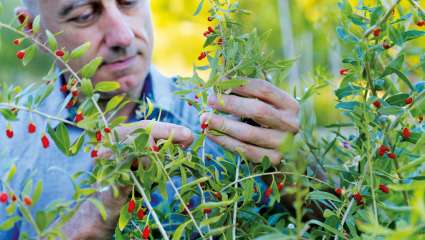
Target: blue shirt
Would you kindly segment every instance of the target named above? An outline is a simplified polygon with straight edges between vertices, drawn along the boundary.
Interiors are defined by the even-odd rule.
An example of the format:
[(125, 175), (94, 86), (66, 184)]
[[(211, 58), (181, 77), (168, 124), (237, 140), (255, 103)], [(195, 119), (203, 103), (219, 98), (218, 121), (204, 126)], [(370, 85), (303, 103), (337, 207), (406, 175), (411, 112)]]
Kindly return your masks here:
[[(9, 140), (4, 133), (0, 135), (0, 142), (1, 146), (0, 153), (0, 174), (3, 178), (12, 164), (17, 165), (17, 171), (13, 179), (9, 184), (18, 194), (22, 191), (26, 182), (31, 179), (35, 185), (40, 179), (43, 183), (43, 190), (40, 200), (30, 209), (33, 216), (40, 210), (45, 210), (52, 201), (63, 201), (72, 200), (74, 189), (70, 178), (74, 173), (82, 171), (90, 171), (94, 165), (89, 153), (81, 151), (75, 156), (67, 157), (52, 143), (48, 149), (44, 149), (41, 144), (42, 131), (47, 125), (46, 119), (34, 114), (21, 111), (18, 114), (19, 121), (11, 123), (15, 136)], [(175, 83), (175, 79), (164, 77), (152, 66), (150, 73), (146, 79), (142, 95), (150, 98), (155, 106), (154, 114), (150, 118), (155, 120), (161, 108), (161, 121), (182, 125), (190, 128), (197, 137), (200, 131), (199, 114), (194, 107), (190, 106), (173, 92), (180, 90)], [(57, 80), (56, 89), (42, 103), (37, 109), (48, 114), (72, 119), (76, 109), (60, 110), (67, 97), (59, 90), (61, 83)], [(6, 232), (0, 232), (0, 239), (18, 239), (20, 232), (27, 232), (31, 236), (35, 236), (35, 231), (27, 221), (20, 221), (12, 229)], [(223, 150), (208, 140), (206, 144), (206, 152), (216, 156), (221, 154)], [(74, 140), (82, 133), (81, 129), (69, 127), (70, 141)], [(7, 219), (5, 209), (6, 205), (0, 203), (0, 224)], [(37, 132), (30, 135), (26, 129), (30, 121), (34, 122), (37, 127)], [(0, 129), (5, 130), (6, 126), (5, 120), (0, 116)], [(128, 121), (138, 121), (135, 113)], [(50, 121), (50, 123), (54, 128), (59, 122)], [(6, 191), (0, 188), (0, 192)]]

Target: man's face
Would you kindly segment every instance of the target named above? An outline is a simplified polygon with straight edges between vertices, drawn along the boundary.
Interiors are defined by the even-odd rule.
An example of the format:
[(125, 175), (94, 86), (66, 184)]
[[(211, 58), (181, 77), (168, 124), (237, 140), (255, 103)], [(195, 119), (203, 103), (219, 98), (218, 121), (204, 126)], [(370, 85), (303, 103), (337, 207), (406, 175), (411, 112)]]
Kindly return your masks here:
[(57, 38), (59, 46), (71, 50), (86, 42), (91, 42), (91, 48), (82, 58), (71, 62), (71, 67), (77, 71), (92, 59), (98, 56), (103, 57), (104, 61), (93, 78), (94, 84), (103, 81), (117, 81), (122, 85), (119, 93), (126, 92), (132, 94), (139, 94), (145, 78), (149, 70), (151, 62), (153, 43), (153, 33), (150, 9), (150, 0), (39, 0), (42, 25), (52, 32), (62, 32)]

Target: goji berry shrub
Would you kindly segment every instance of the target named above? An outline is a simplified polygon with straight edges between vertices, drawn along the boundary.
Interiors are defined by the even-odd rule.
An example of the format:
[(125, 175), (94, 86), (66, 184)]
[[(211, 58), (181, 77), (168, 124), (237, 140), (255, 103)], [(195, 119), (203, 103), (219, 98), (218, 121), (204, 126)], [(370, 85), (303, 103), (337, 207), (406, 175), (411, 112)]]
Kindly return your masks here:
[[(35, 36), (40, 30), (38, 17), (30, 27), (25, 18), (20, 16), (20, 25), (16, 26), (0, 23), (1, 28), (15, 32), (19, 36), (13, 43), (23, 50), (17, 50), (17, 58), (27, 65), (38, 49), (43, 49), (53, 57), (52, 66), (34, 93), (33, 86), (24, 89), (3, 85), (0, 97), (0, 111), (7, 122), (18, 121), (23, 114), (43, 118), (42, 125), (32, 121), (28, 122), (27, 134), (40, 133), (40, 147), (50, 149), (52, 141), (66, 156), (72, 156), (83, 150), (96, 160), (95, 168), (81, 184), (75, 182), (75, 194), (71, 202), (53, 203), (47, 210), (34, 214), (31, 210), (42, 194), (43, 182), (28, 181), (21, 193), (9, 186), (17, 170), (12, 163), (6, 176), (2, 176), (0, 202), (7, 205), (8, 220), (0, 224), (0, 230), (8, 230), (18, 221), (26, 221), (34, 227), (38, 237), (62, 237), (60, 229), (85, 201), (91, 201), (98, 209), (102, 217), (106, 218), (106, 211), (100, 202), (92, 196), (108, 185), (118, 194), (118, 185), (135, 186), (128, 203), (122, 207), (115, 235), (115, 239), (169, 239), (210, 238), (273, 239), (277, 237), (303, 239), (379, 237), (416, 237), (421, 234), (425, 218), (421, 167), (425, 160), (423, 126), (424, 98), (424, 82), (414, 83), (413, 78), (423, 76), (423, 62), (417, 66), (410, 66), (404, 61), (406, 54), (422, 56), (423, 51), (411, 51), (415, 39), (423, 35), (423, 11), (417, 2), (411, 0), (408, 8), (403, 8), (398, 0), (388, 8), (381, 4), (352, 6), (345, 0), (338, 5), (342, 11), (341, 24), (336, 31), (351, 51), (344, 60), (343, 79), (335, 92), (339, 102), (335, 107), (346, 115), (346, 122), (328, 126), (330, 130), (325, 138), (318, 137), (317, 127), (310, 117), (307, 103), (312, 95), (325, 84), (319, 83), (309, 87), (299, 99), (302, 106), (302, 132), (282, 140), (281, 150), (285, 157), (280, 166), (274, 168), (266, 157), (261, 164), (250, 164), (244, 157), (226, 151), (223, 156), (208, 156), (204, 151), (208, 122), (200, 124), (200, 138), (194, 144), (190, 152), (186, 152), (169, 140), (157, 142), (153, 147), (148, 145), (149, 129), (137, 129), (126, 139), (119, 139), (116, 129), (126, 120), (113, 115), (130, 100), (122, 96), (114, 96), (103, 109), (98, 105), (99, 94), (120, 88), (115, 82), (104, 82), (93, 87), (90, 80), (102, 60), (98, 57), (78, 71), (70, 68), (68, 62), (83, 55), (90, 45), (86, 43), (74, 50), (58, 49), (54, 34), (46, 31), (47, 43), (38, 42)], [(236, 3), (211, 0), (208, 21), (212, 23), (205, 30), (206, 43), (198, 58), (193, 77), (179, 79), (182, 90), (178, 93), (201, 112), (207, 111), (207, 96), (212, 91), (219, 96), (247, 82), (247, 77), (269, 80), (284, 76), (293, 61), (272, 62), (262, 45), (262, 37), (257, 32), (243, 33), (233, 15), (247, 13)], [(60, 90), (68, 94), (62, 108), (73, 106), (77, 101), (81, 101), (74, 120), (70, 121), (38, 111), (38, 106), (53, 90), (57, 77), (53, 66), (58, 62), (63, 64), (72, 77)], [(74, 142), (70, 141), (67, 124), (85, 131)], [(153, 204), (152, 193), (158, 193), (165, 198), (173, 198), (172, 203)], [(153, 105), (148, 101), (140, 108), (146, 118), (152, 113)], [(7, 138), (13, 138), (16, 130), (8, 123), (5, 132)], [(207, 82), (200, 78), (198, 71), (210, 70)], [(102, 149), (109, 149), (112, 159), (101, 156)], [(140, 158), (149, 158), (150, 166), (139, 164)], [(74, 180), (87, 173), (77, 172), (70, 177)], [(51, 127), (50, 121), (62, 122), (56, 128)], [(172, 179), (179, 176), (181, 183), (178, 187)], [(173, 196), (167, 193), (167, 184), (171, 185)], [(202, 0), (196, 13), (202, 10), (204, 4)], [(198, 197), (201, 203), (193, 203), (193, 197)]]

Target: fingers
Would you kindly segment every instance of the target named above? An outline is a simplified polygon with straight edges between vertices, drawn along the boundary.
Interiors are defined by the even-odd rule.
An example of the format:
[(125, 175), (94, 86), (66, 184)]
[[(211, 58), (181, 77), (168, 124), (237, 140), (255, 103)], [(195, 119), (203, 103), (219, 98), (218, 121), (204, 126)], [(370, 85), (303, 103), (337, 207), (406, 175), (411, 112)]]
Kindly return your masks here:
[(261, 163), (263, 157), (268, 156), (271, 161), (272, 165), (277, 165), (281, 162), (282, 156), (278, 151), (259, 147), (244, 143), (234, 138), (227, 136), (228, 135), (217, 136), (207, 135), (212, 141), (233, 152), (238, 152), (245, 156), (249, 160), (255, 163)]
[(261, 99), (263, 101), (271, 104), (279, 109), (292, 111), (297, 114), (299, 110), (299, 106), (296, 100), (288, 95), (288, 94), (265, 80), (255, 79), (250, 79), (247, 84), (241, 87), (233, 89), (232, 92), (242, 96)]
[(266, 148), (277, 149), (280, 145), (283, 139), (287, 133), (278, 130), (272, 129), (268, 129), (252, 126), (248, 124), (234, 120), (228, 119), (222, 116), (210, 113), (204, 113), (201, 117), (201, 122), (208, 122), (208, 129), (212, 129), (217, 130), (229, 136), (236, 138), (241, 141), (253, 145), (255, 145)]
[(119, 127), (118, 131), (121, 138), (127, 136), (136, 130), (142, 128), (147, 129), (145, 128), (151, 127), (151, 135), (153, 138), (155, 140), (172, 138), (173, 143), (182, 145), (183, 148), (187, 147), (191, 145), (194, 139), (194, 137), (190, 129), (179, 125), (169, 123), (153, 121), (149, 120), (145, 120), (137, 122), (123, 125), (122, 127)]
[(242, 117), (246, 117), (251, 119), (262, 125), (268, 126), (272, 128), (293, 132), (297, 132), (299, 128), (297, 114), (291, 111), (287, 110), (279, 110), (271, 105), (257, 99), (241, 97), (233, 95), (222, 95), (222, 97), (224, 104), (220, 104), (216, 96), (210, 96), (208, 99), (208, 104), (213, 108), (218, 110), (236, 115)]

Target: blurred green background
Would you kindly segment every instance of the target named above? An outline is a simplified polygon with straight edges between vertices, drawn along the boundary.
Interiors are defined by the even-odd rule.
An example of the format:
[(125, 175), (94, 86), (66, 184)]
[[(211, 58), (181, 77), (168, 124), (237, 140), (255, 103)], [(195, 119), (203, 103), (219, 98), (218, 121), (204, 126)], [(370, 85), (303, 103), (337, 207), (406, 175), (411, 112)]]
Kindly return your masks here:
[[(333, 89), (337, 84), (340, 77), (338, 72), (341, 67), (341, 59), (344, 55), (344, 50), (336, 36), (335, 29), (338, 23), (339, 13), (336, 0), (241, 0), (241, 5), (252, 13), (241, 18), (244, 28), (248, 31), (256, 27), (260, 32), (271, 31), (266, 46), (269, 50), (273, 51), (276, 59), (297, 57), (298, 61), (289, 74), (285, 90), (293, 89), (294, 85), (300, 91), (316, 81), (318, 76), (332, 83), (330, 87), (321, 90), (320, 95), (315, 97), (313, 102), (319, 124), (322, 125), (333, 122), (341, 117), (334, 111), (335, 99), (333, 95)], [(196, 61), (204, 41), (203, 33), (211, 23), (207, 21), (208, 13), (206, 7), (197, 18), (193, 16), (199, 1), (177, 0), (152, 0), (152, 11), (154, 16), (155, 32), (155, 38), (154, 63), (162, 73), (169, 76), (176, 75), (191, 75), (193, 65)], [(2, 30), (1, 35), (0, 66), (0, 79), (9, 83), (20, 84), (36, 81), (46, 73), (49, 62), (45, 57), (40, 56), (25, 69), (15, 55), (19, 49), (11, 43), (16, 36), (8, 31)], [(5, 8), (0, 16), (2, 22), (11, 23), (15, 21), (13, 9), (19, 4), (20, 0), (1, 0)], [(358, 1), (351, 0), (353, 5)]]

